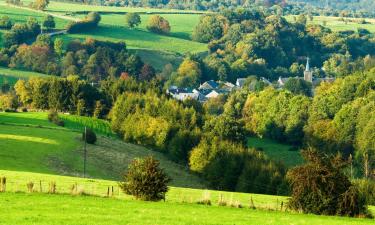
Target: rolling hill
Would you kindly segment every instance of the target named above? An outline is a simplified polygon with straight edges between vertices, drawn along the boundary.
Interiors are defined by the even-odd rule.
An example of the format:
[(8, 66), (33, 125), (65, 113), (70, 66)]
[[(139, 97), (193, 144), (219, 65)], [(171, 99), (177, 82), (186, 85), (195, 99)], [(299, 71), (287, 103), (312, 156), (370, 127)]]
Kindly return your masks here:
[[(77, 176), (81, 176), (83, 172), (83, 143), (80, 137), (83, 126), (88, 124), (87, 120), (78, 120), (73, 116), (63, 116), (63, 120), (66, 121), (67, 126), (63, 128), (57, 126), (47, 121), (47, 113), (0, 113), (0, 147), (1, 151), (0, 164), (0, 169), (16, 171), (25, 171), (54, 174), (63, 174)], [(204, 187), (201, 180), (193, 175), (189, 174), (185, 168), (169, 160), (161, 153), (156, 152), (140, 146), (125, 143), (115, 138), (98, 135), (98, 142), (94, 145), (88, 145), (88, 175), (92, 177), (118, 180), (124, 172), (129, 164), (134, 158), (143, 157), (150, 155), (161, 161), (161, 165), (172, 178), (172, 185), (184, 187)], [(77, 123), (82, 122), (82, 125)]]

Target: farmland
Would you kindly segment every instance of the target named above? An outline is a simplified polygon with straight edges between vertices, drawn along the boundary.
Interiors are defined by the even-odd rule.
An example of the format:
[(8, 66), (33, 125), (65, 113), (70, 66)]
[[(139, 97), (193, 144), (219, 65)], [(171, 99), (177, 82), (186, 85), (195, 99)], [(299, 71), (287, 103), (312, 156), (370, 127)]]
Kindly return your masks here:
[[(195, 189), (177, 188), (172, 187), (166, 197), (166, 202), (143, 202), (135, 200), (117, 190), (117, 184), (110, 181), (78, 178), (21, 172), (0, 171), (0, 176), (8, 177), (8, 193), (1, 193), (0, 206), (7, 206), (2, 208), (3, 217), (0, 224), (29, 224), (36, 220), (40, 224), (151, 224), (233, 224), (233, 220), (237, 224), (316, 224), (373, 224), (373, 219), (354, 219), (338, 217), (319, 216), (276, 211), (271, 211), (267, 209), (275, 209), (276, 205), (286, 201), (286, 197), (263, 195), (199, 190)], [(31, 194), (19, 193), (15, 194), (14, 191), (26, 192), (26, 185), (22, 185), (22, 181), (26, 183), (31, 181), (35, 182), (35, 190), (40, 191), (39, 183), (42, 182), (42, 191), (47, 189), (48, 182), (55, 181), (59, 192), (64, 194), (52, 195), (36, 193)], [(70, 196), (70, 186), (78, 183), (87, 193), (95, 193), (96, 196)], [(217, 202), (220, 195), (229, 202), (234, 201), (241, 202), (244, 208), (240, 209), (227, 206), (218, 207)], [(212, 206), (197, 205), (195, 202), (201, 199), (204, 193), (208, 193), (213, 204)], [(107, 186), (115, 186), (114, 196), (110, 198), (99, 197), (106, 194)], [(249, 209), (249, 198), (252, 198), (257, 210)], [(69, 215), (68, 219), (63, 215)]]
[[(311, 24), (324, 25), (334, 31), (341, 31), (350, 30), (357, 31), (358, 28), (366, 29), (374, 33), (375, 31), (375, 19), (366, 19), (367, 24), (361, 24), (358, 22), (361, 18), (343, 18), (346, 20), (351, 20), (346, 22), (341, 20), (341, 18), (339, 17), (317, 16), (314, 16), (313, 20), (312, 21), (308, 20), (308, 24)], [(294, 21), (293, 16), (286, 16), (286, 18), (289, 22), (293, 22)]]
[(12, 69), (8, 68), (0, 67), (0, 84), (6, 82), (10, 84), (14, 84), (20, 79), (28, 79), (32, 77), (49, 77), (49, 75), (47, 75), (35, 72), (20, 70), (16, 69)]
[[(24, 23), (31, 17), (36, 18), (39, 23), (41, 24), (43, 20), (43, 19), (46, 15), (45, 13), (41, 13), (23, 9), (17, 8), (15, 8), (11, 6), (2, 5), (0, 0), (0, 6), (1, 8), (0, 13), (0, 17), (4, 16), (8, 16), (15, 23)], [(57, 29), (63, 29), (66, 25), (69, 22), (67, 21), (59, 18), (55, 18), (56, 26)]]
[[(43, 173), (61, 174), (78, 175), (82, 174), (83, 150), (83, 143), (81, 140), (81, 132), (77, 132), (78, 130), (82, 131), (84, 126), (93, 127), (99, 134), (103, 134), (108, 128), (108, 124), (102, 121), (97, 120), (85, 119), (75, 116), (62, 115), (67, 127), (61, 128), (47, 121), (47, 113), (0, 113), (0, 147), (1, 151), (0, 164), (0, 169), (19, 171), (27, 171)], [(161, 153), (156, 152), (140, 146), (125, 143), (117, 139), (105, 137), (99, 135), (98, 142), (94, 145), (88, 145), (88, 173), (90, 177), (113, 179), (119, 179), (122, 174), (126, 169), (128, 164), (136, 157), (143, 157), (152, 155), (161, 162), (162, 167), (170, 174), (173, 179), (172, 184), (177, 186), (192, 187), (203, 187), (200, 179), (188, 173), (185, 168), (169, 160)], [(32, 149), (32, 151), (24, 151), (28, 149)]]
[(299, 152), (297, 148), (296, 150), (291, 146), (287, 145), (278, 143), (276, 141), (254, 137), (250, 137), (247, 141), (247, 146), (262, 151), (269, 157), (275, 160), (277, 160), (283, 163), (288, 167), (292, 167), (303, 163), (303, 161)]

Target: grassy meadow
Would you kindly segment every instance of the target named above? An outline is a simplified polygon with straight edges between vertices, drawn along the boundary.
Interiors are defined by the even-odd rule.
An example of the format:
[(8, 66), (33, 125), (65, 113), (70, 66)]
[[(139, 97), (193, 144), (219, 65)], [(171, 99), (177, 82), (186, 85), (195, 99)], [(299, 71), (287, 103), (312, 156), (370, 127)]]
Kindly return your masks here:
[[(285, 211), (285, 207), (288, 200), (286, 196), (277, 196), (204, 190), (205, 186), (201, 180), (187, 172), (185, 168), (170, 161), (162, 154), (137, 145), (128, 144), (116, 139), (99, 136), (98, 142), (94, 145), (88, 145), (88, 166), (87, 173), (89, 178), (82, 178), (82, 147), (81, 134), (74, 130), (86, 123), (88, 118), (75, 117), (63, 119), (74, 123), (63, 128), (48, 122), (46, 113), (0, 113), (0, 177), (5, 176), (7, 180), (6, 193), (0, 193), (0, 210), (2, 214), (1, 224), (137, 224), (319, 224), (373, 224), (375, 220), (308, 215)], [(161, 162), (161, 166), (172, 178), (170, 190), (167, 194), (165, 202), (142, 202), (122, 193), (117, 182), (131, 160), (136, 157), (142, 157), (152, 155)], [(249, 145), (273, 146), (277, 143), (257, 141), (249, 139)], [(50, 182), (56, 182), (57, 194), (47, 194)], [(71, 195), (73, 185), (86, 194), (85, 196)], [(211, 199), (212, 206), (200, 205), (196, 202), (203, 199)], [(27, 185), (31, 181), (34, 185), (34, 193), (27, 193)], [(218, 206), (219, 198), (227, 203), (227, 206)], [(240, 205), (244, 208), (230, 207), (230, 204)], [(280, 211), (283, 203), (283, 212)], [(254, 205), (256, 209), (249, 208)], [(369, 209), (374, 210), (374, 206)]]
[[(0, 4), (0, 17), (7, 16), (15, 23), (24, 23), (31, 17), (36, 18), (39, 23), (40, 25), (46, 15), (45, 13), (41, 13), (33, 11), (16, 8), (9, 6)], [(55, 18), (56, 28), (59, 29), (63, 29), (66, 25), (69, 22), (67, 21), (59, 18)]]
[(293, 147), (285, 144), (281, 144), (273, 140), (268, 139), (264, 138), (265, 139), (255, 137), (251, 137), (247, 139), (247, 146), (251, 148), (255, 148), (258, 150), (262, 151), (270, 158), (277, 161), (280, 161), (288, 167), (292, 167), (303, 163), (303, 160), (301, 156), (299, 151), (294, 149)]
[(96, 144), (87, 146), (88, 152), (88, 163), (87, 174), (91, 177), (118, 180), (126, 169), (129, 164), (134, 158), (152, 155), (161, 162), (161, 166), (173, 179), (172, 184), (176, 186), (201, 188), (205, 186), (200, 179), (195, 176), (190, 174), (185, 168), (167, 159), (162, 153), (156, 152), (141, 146), (126, 143), (122, 141), (104, 133), (108, 131), (109, 124), (101, 120), (87, 118), (68, 115), (58, 115), (65, 121), (66, 127), (59, 127), (47, 120), (47, 113), (33, 112), (27, 113), (0, 113), (0, 169), (19, 171), (26, 171), (55, 174), (65, 174), (75, 176), (81, 176), (83, 173), (83, 143), (81, 139), (81, 132), (76, 131), (82, 130), (85, 125), (94, 129), (98, 134), (98, 140)]
[[(341, 21), (341, 17), (316, 16), (315, 15), (312, 21), (308, 20), (307, 23), (309, 24), (313, 24), (324, 25), (324, 21), (326, 24), (326, 26), (334, 31), (341, 31), (350, 30), (357, 31), (358, 28), (361, 28), (369, 30), (369, 31), (374, 33), (375, 31), (375, 19), (370, 19), (366, 18), (365, 21), (366, 19), (367, 24), (361, 24), (357, 22), (361, 19), (359, 18), (343, 18), (346, 20), (352, 20), (351, 22), (349, 21), (347, 22)], [(286, 16), (286, 19), (290, 22), (294, 22), (294, 16), (290, 15), (291, 16)]]
[(331, 217), (299, 214), (261, 210), (254, 210), (246, 208), (239, 209), (227, 207), (207, 206), (185, 203), (155, 202), (127, 201), (108, 198), (92, 197), (88, 196), (82, 197), (77, 197), (66, 195), (24, 194), (2, 193), (0, 200), (0, 206), (6, 206), (1, 208), (2, 214), (2, 218), (0, 224), (17, 224), (21, 225), (38, 224), (74, 224), (79, 225), (88, 224), (92, 225), (99, 224), (166, 224), (170, 225), (179, 224), (201, 224), (275, 224), (279, 225), (302, 224), (315, 224), (336, 225), (373, 224), (374, 220), (366, 219), (355, 219), (339, 217)]
[(5, 82), (6, 82), (13, 85), (20, 79), (28, 79), (32, 77), (49, 77), (50, 75), (29, 71), (27, 71), (15, 69), (0, 67), (0, 85)]

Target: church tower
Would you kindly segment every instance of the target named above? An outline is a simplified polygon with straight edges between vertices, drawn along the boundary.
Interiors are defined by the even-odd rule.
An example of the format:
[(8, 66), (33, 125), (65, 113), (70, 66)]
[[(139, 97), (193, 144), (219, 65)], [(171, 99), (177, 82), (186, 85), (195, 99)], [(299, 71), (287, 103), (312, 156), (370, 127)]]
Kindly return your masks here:
[(307, 56), (306, 70), (305, 68), (304, 75), (304, 80), (310, 82), (312, 82), (313, 74), (311, 70), (310, 69), (309, 60), (310, 60)]

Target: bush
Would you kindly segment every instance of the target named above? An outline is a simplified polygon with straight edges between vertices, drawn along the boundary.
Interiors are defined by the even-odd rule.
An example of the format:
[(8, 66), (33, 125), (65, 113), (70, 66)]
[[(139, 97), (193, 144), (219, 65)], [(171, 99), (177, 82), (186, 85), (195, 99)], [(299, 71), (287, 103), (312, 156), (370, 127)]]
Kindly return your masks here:
[(343, 170), (347, 164), (338, 156), (334, 157), (325, 155), (314, 150), (308, 150), (306, 151), (302, 151), (302, 155), (307, 163), (292, 169), (287, 173), (287, 178), (291, 185), (292, 191), (292, 196), (289, 202), (289, 207), (294, 210), (298, 210), (307, 213), (329, 215), (352, 216), (350, 217), (368, 215), (365, 198), (360, 193), (356, 186), (354, 186), (343, 172)]
[(86, 138), (86, 142), (90, 144), (95, 144), (97, 140), (97, 138), (95, 132), (88, 128), (86, 128), (86, 136), (84, 131), (81, 138), (85, 141)]
[(97, 27), (101, 19), (99, 13), (95, 12), (90, 12), (82, 21), (76, 22), (72, 22), (67, 25), (66, 30), (67, 28), (67, 33), (79, 33), (84, 31), (88, 31), (93, 29)]
[(128, 170), (124, 177), (124, 181), (120, 183), (120, 186), (125, 193), (132, 195), (139, 199), (147, 201), (158, 201), (162, 199), (165, 199), (165, 195), (168, 190), (168, 186), (167, 185), (171, 180), (165, 173), (163, 169), (159, 168), (159, 161), (150, 156), (143, 159), (136, 159), (129, 165)]
[(363, 195), (365, 197), (367, 204), (371, 205), (375, 205), (375, 181), (371, 180), (362, 179), (360, 180), (356, 180), (355, 183), (357, 186), (362, 196)]
[(171, 28), (169, 22), (164, 18), (158, 15), (153, 15), (149, 20), (147, 27), (148, 30), (155, 33), (163, 34), (167, 34), (169, 33)]
[(48, 116), (48, 120), (53, 123), (57, 125), (58, 126), (64, 127), (62, 126), (66, 125), (64, 123), (64, 121), (60, 120), (58, 116), (58, 113), (55, 111), (53, 110), (49, 112)]

